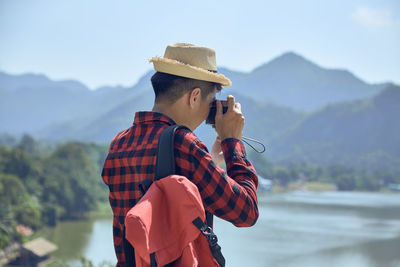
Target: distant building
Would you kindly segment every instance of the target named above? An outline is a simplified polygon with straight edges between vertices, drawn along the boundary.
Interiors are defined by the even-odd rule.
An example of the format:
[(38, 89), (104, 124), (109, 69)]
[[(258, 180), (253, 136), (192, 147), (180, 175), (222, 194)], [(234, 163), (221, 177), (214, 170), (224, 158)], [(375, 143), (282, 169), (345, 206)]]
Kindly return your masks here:
[(4, 266), (8, 264), (10, 262), (14, 260), (19, 257), (21, 249), (21, 244), (20, 244), (17, 242), (12, 242), (5, 247), (0, 250), (0, 266)]
[(260, 176), (258, 176), (259, 186), (260, 189), (264, 191), (270, 191), (272, 188), (272, 184), (273, 184), (271, 180), (264, 178)]
[(390, 189), (394, 191), (400, 191), (400, 184), (388, 184), (387, 188), (388, 187)]
[(19, 257), (12, 261), (8, 263), (9, 265), (26, 266), (44, 266), (51, 261), (51, 255), (49, 254), (59, 249), (56, 245), (47, 240), (43, 238), (37, 238), (22, 245), (20, 251)]

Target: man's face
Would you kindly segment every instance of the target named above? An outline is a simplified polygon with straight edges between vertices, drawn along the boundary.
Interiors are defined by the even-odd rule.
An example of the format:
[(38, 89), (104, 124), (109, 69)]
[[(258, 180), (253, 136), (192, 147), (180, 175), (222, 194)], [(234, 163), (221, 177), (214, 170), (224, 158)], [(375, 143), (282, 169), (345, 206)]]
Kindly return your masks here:
[(216, 99), (216, 90), (214, 90), (214, 92), (208, 94), (206, 98), (205, 99), (201, 98), (201, 101), (199, 109), (199, 119), (200, 121), (199, 125), (208, 117), (210, 108), (210, 104)]

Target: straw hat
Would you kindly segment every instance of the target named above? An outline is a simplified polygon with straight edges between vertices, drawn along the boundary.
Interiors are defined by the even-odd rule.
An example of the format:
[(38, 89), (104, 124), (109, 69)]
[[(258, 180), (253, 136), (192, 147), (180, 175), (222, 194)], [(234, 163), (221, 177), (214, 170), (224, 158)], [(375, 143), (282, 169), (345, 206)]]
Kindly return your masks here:
[(217, 73), (215, 50), (208, 48), (186, 43), (176, 43), (174, 44), (168, 45), (165, 51), (164, 57), (154, 57), (150, 60), (153, 64), (156, 71), (175, 75), (195, 79), (219, 83), (223, 86), (231, 86), (231, 81), (223, 75)]

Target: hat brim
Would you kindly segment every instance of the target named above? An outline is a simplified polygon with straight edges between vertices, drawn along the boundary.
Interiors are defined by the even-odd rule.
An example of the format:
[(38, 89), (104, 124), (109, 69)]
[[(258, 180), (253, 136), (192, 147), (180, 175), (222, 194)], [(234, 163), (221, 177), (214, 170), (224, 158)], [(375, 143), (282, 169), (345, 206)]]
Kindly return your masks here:
[(183, 63), (179, 61), (166, 58), (158, 57), (154, 57), (148, 62), (152, 62), (156, 71), (171, 74), (188, 78), (213, 82), (221, 84), (223, 86), (231, 86), (232, 82), (228, 78), (222, 74), (215, 73), (204, 69)]

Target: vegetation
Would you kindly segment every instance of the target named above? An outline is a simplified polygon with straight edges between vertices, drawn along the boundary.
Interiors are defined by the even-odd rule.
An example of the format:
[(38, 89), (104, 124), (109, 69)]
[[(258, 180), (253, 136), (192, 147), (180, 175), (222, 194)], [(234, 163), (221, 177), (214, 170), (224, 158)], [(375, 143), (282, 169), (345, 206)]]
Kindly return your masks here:
[(106, 148), (98, 145), (73, 142), (60, 145), (53, 149), (45, 148), (26, 134), (17, 145), (6, 147), (0, 146), (0, 249), (12, 241), (21, 241), (22, 237), (16, 230), (16, 225), (21, 224), (35, 230), (45, 225), (53, 226), (60, 220), (81, 218), (90, 211), (96, 209), (97, 203), (106, 201), (107, 194), (106, 189), (100, 178), (100, 169), (106, 154)]
[[(386, 170), (392, 173), (400, 173), (400, 122), (398, 118), (400, 113), (400, 86), (389, 86), (376, 96), (370, 99), (332, 104), (310, 114), (289, 131), (283, 132), (271, 141), (270, 154), (272, 160), (280, 159), (289, 162), (311, 162), (327, 168), (333, 168), (332, 164), (348, 165), (360, 170), (367, 170), (371, 173), (382, 170)], [(348, 178), (342, 178), (347, 182), (352, 183)], [(346, 170), (345, 173), (357, 171)]]
[[(48, 265), (46, 266), (51, 267), (70, 267), (71, 265), (64, 261), (58, 260), (60, 259), (56, 259)], [(95, 266), (93, 262), (88, 259), (84, 257), (81, 257), (79, 262), (81, 267), (93, 267)], [(105, 261), (103, 261), (97, 266), (102, 267), (112, 267), (116, 265), (111, 263), (112, 262)]]
[[(304, 162), (297, 164), (273, 165), (261, 155), (254, 153), (250, 153), (250, 157), (259, 175), (265, 178), (273, 180), (275, 184), (288, 189), (289, 183), (297, 182), (303, 184), (309, 188), (315, 187), (317, 191), (324, 188), (321, 184), (326, 184), (335, 185), (338, 191), (378, 191), (390, 184), (400, 184), (400, 173), (396, 171), (384, 169), (372, 170), (368, 170), (361, 168), (357, 168), (349, 165), (337, 164), (332, 164), (327, 166), (323, 166), (308, 162)], [(325, 188), (333, 188), (330, 186), (325, 186)]]
[[(26, 134), (18, 141), (12, 138), (3, 138), (0, 148), (0, 249), (12, 241), (23, 242), (23, 236), (16, 231), (18, 225), (24, 225), (35, 231), (46, 225), (53, 226), (60, 220), (83, 218), (89, 211), (93, 211), (107, 201), (107, 190), (100, 177), (101, 169), (107, 152), (105, 146), (76, 142), (61, 144), (53, 147), (39, 143)], [(325, 190), (353, 190), (378, 191), (390, 184), (400, 184), (400, 173), (389, 169), (377, 169), (371, 170), (350, 165), (338, 164), (325, 165), (316, 164), (310, 161), (304, 161), (300, 163), (289, 163), (273, 164), (265, 159), (262, 155), (250, 152), (250, 157), (260, 176), (273, 180), (277, 188), (288, 189), (302, 186), (306, 189)]]

